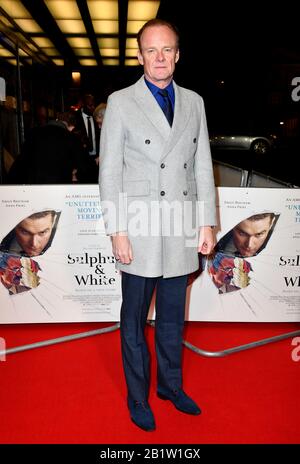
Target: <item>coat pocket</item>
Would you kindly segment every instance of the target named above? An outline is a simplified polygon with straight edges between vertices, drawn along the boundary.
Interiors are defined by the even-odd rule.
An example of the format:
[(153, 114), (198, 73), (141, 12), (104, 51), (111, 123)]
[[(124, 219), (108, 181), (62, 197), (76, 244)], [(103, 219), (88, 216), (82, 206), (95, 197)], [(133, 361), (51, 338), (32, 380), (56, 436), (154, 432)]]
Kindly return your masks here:
[(139, 181), (125, 181), (123, 184), (123, 191), (129, 196), (146, 196), (150, 195), (150, 181), (148, 180), (141, 180)]

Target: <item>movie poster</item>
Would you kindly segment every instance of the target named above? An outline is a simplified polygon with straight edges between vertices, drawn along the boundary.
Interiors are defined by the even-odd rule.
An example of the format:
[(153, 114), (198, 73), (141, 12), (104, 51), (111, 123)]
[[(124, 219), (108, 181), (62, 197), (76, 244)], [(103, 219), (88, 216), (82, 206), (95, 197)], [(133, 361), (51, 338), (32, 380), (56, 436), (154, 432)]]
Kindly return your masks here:
[(94, 185), (36, 186), (0, 186), (0, 211), (1, 215), (0, 234), (0, 323), (104, 321), (118, 321), (121, 297), (120, 290), (120, 275), (115, 269), (115, 260), (112, 254), (110, 239), (105, 235), (101, 212), (98, 187)]
[[(115, 270), (115, 259), (112, 253), (110, 240), (105, 234), (97, 185), (61, 185), (55, 186), (0, 186), (0, 323), (65, 322), (119, 321), (121, 301), (120, 273)], [(300, 189), (224, 188), (216, 189), (217, 199), (218, 225), (216, 229), (217, 245), (214, 254), (208, 258), (199, 256), (202, 271), (190, 276), (187, 296), (186, 319), (193, 321), (300, 322)]]
[(202, 257), (201, 262), (203, 271), (193, 276), (188, 293), (187, 319), (206, 321), (289, 322), (300, 321), (300, 189), (227, 188), (217, 188), (217, 208), (219, 224), (217, 228), (217, 245), (214, 255), (206, 259)]

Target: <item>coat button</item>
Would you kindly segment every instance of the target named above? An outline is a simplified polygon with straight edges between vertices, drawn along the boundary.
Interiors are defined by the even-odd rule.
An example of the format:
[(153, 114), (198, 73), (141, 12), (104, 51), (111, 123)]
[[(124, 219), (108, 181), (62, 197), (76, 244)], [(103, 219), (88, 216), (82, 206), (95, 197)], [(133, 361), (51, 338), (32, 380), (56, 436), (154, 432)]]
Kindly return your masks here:
[(193, 143), (196, 143), (197, 139), (195, 137), (193, 140)]
[(163, 169), (165, 168), (165, 164), (163, 163), (159, 166)]
[(166, 195), (165, 194), (165, 191), (161, 191), (160, 194), (162, 196)]
[(187, 167), (187, 163), (184, 163), (184, 169), (188, 168)]
[(150, 144), (150, 140), (148, 139), (146, 139), (145, 142), (145, 144)]
[(189, 193), (186, 191), (187, 190), (183, 191), (183, 195), (185, 195), (185, 196)]

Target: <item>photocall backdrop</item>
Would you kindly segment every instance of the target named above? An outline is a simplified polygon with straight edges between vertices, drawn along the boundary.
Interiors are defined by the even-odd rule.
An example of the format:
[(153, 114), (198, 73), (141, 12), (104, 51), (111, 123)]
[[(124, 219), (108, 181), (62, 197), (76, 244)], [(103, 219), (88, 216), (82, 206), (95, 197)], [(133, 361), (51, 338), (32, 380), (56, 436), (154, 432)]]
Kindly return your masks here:
[[(0, 186), (0, 323), (34, 323), (100, 321), (119, 321), (121, 300), (120, 279), (112, 253), (110, 240), (105, 234), (97, 185), (67, 185), (57, 186)], [(220, 186), (216, 190), (219, 225), (216, 230), (218, 242), (214, 256), (207, 259), (199, 256), (202, 271), (190, 276), (186, 309), (186, 320), (195, 321), (300, 322), (300, 189), (229, 188)], [(28, 219), (32, 214), (51, 211), (50, 216), (37, 215), (38, 243), (30, 245), (34, 232), (28, 233)], [(37, 256), (20, 252), (24, 243), (37, 249)], [(37, 223), (29, 221), (31, 229)]]

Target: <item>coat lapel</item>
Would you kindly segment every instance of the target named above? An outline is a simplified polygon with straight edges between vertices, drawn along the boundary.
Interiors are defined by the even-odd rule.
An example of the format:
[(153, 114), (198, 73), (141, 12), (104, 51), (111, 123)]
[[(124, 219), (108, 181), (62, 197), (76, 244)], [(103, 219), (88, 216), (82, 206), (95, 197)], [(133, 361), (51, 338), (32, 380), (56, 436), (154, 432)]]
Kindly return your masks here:
[(162, 137), (167, 141), (171, 133), (171, 129), (165, 116), (158, 104), (155, 98), (147, 86), (144, 80), (144, 75), (136, 83), (134, 87), (135, 92), (134, 96), (137, 103), (142, 112), (143, 112), (155, 128), (155, 129), (159, 131)]
[(144, 75), (137, 82), (134, 87), (135, 93), (135, 99), (139, 107), (143, 112), (152, 124), (160, 133), (167, 143), (163, 151), (162, 159), (166, 157), (176, 144), (181, 136), (183, 131), (185, 130), (191, 115), (191, 103), (184, 95), (183, 97), (180, 87), (173, 81), (175, 96), (175, 107), (173, 123), (172, 127), (170, 127), (166, 118), (158, 104), (148, 88), (144, 80)]
[(174, 81), (173, 82), (175, 93), (175, 107), (173, 123), (169, 138), (163, 154), (161, 158), (165, 158), (168, 154), (174, 147), (176, 145), (182, 134), (185, 130), (191, 115), (191, 103), (187, 97), (182, 95), (182, 92), (179, 86), (178, 87)]

